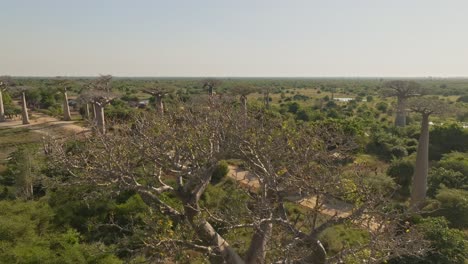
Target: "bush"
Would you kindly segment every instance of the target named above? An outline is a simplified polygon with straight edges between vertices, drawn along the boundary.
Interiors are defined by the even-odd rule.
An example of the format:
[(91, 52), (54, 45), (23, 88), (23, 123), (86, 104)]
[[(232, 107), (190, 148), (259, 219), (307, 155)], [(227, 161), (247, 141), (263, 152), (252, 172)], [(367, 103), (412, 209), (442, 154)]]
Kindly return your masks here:
[(396, 158), (402, 158), (408, 156), (408, 152), (405, 147), (401, 146), (393, 146), (390, 151), (392, 156)]
[(387, 112), (388, 108), (388, 104), (384, 102), (380, 102), (376, 104), (376, 109), (383, 113)]
[(436, 211), (437, 215), (443, 216), (447, 218), (451, 223), (452, 227), (463, 229), (468, 227), (468, 191), (462, 190), (442, 188), (436, 196), (436, 198), (440, 203), (440, 210)]
[(446, 220), (442, 217), (429, 217), (420, 221), (416, 226), (417, 230), (423, 233), (424, 238), (430, 242), (429, 252), (424, 257), (404, 256), (390, 260), (388, 263), (393, 264), (464, 264), (466, 259), (468, 258), (468, 244), (464, 237), (464, 233), (456, 229), (450, 229)]
[(455, 171), (461, 172), (463, 174), (468, 177), (468, 153), (453, 152), (448, 154), (443, 155), (443, 157), (438, 163), (438, 167), (441, 167)]
[(441, 158), (443, 154), (445, 154), (454, 151), (464, 152), (468, 151), (468, 131), (459, 125), (455, 124), (448, 124), (450, 125), (437, 126), (430, 131), (430, 137), (429, 156), (431, 160), (437, 160)]
[(460, 172), (440, 167), (441, 168), (433, 168), (429, 171), (428, 182), (428, 189), (427, 194), (431, 197), (435, 197), (436, 193), (441, 187), (454, 188), (459, 189), (468, 188), (468, 177), (464, 175)]
[(219, 161), (212, 175), (211, 182), (212, 184), (216, 184), (220, 182), (228, 174), (229, 170), (228, 163), (224, 160), (220, 160), (222, 161)]
[(387, 174), (394, 179), (396, 183), (400, 186), (399, 194), (405, 197), (408, 197), (410, 193), (410, 187), (412, 178), (414, 171), (414, 167), (411, 161), (405, 160), (394, 160), (387, 170)]

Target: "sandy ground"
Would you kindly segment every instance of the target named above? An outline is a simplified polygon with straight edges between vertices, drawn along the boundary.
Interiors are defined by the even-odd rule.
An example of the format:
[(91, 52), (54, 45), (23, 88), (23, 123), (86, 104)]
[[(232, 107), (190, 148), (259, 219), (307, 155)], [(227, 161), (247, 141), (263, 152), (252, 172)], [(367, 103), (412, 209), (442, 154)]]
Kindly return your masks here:
[(57, 136), (61, 136), (65, 134), (77, 134), (89, 130), (81, 126), (77, 125), (75, 121), (62, 121), (50, 116), (40, 113), (34, 112), (30, 114), (30, 124), (23, 125), (21, 119), (12, 120), (8, 120), (5, 122), (0, 122), (0, 128), (27, 128), (33, 131), (43, 134), (47, 136), (51, 136), (55, 137)]
[[(329, 199), (322, 205), (320, 209), (320, 213), (331, 216), (346, 217), (350, 215), (353, 207), (352, 205), (341, 201)], [(247, 171), (241, 170), (235, 166), (230, 165), (229, 168), (228, 176), (236, 180), (243, 186), (249, 188), (255, 189), (259, 188), (259, 181), (252, 175)], [(316, 197), (308, 197), (310, 198), (302, 199), (296, 202), (305, 207), (312, 209), (316, 206)]]

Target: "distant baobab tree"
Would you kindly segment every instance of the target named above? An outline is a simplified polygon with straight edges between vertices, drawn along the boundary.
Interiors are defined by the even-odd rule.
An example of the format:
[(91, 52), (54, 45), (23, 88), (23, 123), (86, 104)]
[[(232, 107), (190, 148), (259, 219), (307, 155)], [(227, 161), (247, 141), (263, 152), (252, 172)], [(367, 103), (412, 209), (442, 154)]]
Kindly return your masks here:
[(9, 87), (14, 85), (14, 83), (11, 77), (9, 76), (1, 76), (0, 79), (0, 122), (4, 122), (5, 120), (5, 113), (3, 99), (3, 92), (5, 92)]
[(421, 132), (418, 145), (414, 174), (412, 183), (411, 198), (411, 207), (414, 209), (419, 209), (423, 203), (426, 197), (429, 160), (428, 150), (429, 148), (429, 117), (434, 114), (442, 114), (448, 111), (449, 105), (442, 101), (436, 98), (419, 97), (417, 98), (412, 98), (408, 103), (410, 109), (414, 112), (421, 114), (422, 118), (421, 125)]
[(392, 80), (394, 81), (389, 81), (384, 83), (384, 87), (383, 94), (386, 96), (397, 96), (397, 108), (395, 122), (395, 126), (402, 127), (406, 126), (406, 120), (407, 100), (411, 97), (415, 96), (419, 94), (421, 89), (420, 85), (416, 82), (412, 81), (396, 80)]
[(155, 98), (155, 106), (158, 112), (162, 114), (164, 113), (164, 108), (163, 97), (166, 95), (171, 93), (175, 89), (171, 88), (158, 86), (153, 85), (153, 86), (149, 88), (146, 88), (142, 91), (144, 92), (151, 95)]
[(27, 105), (26, 95), (26, 91), (27, 91), (33, 88), (26, 86), (17, 86), (15, 89), (21, 94), (21, 98), (22, 116), (22, 123), (23, 125), (30, 124), (29, 115)]
[(247, 97), (248, 95), (255, 92), (256, 91), (253, 87), (244, 85), (242, 86), (237, 86), (231, 89), (230, 90), (231, 93), (235, 95), (238, 95), (240, 100), (241, 106), (243, 110), (245, 116), (247, 116), (248, 112)]
[(215, 79), (206, 79), (202, 81), (203, 88), (207, 88), (208, 89), (208, 93), (210, 97), (213, 96), (214, 92), (214, 89), (220, 85), (221, 84), (221, 80)]
[(82, 97), (92, 104), (98, 132), (105, 134), (106, 130), (105, 123), (105, 117), (104, 110), (105, 106), (111, 102), (116, 96), (112, 93), (111, 83), (112, 77), (111, 75), (101, 75), (100, 77), (94, 80), (88, 85), (88, 89), (83, 93)]
[(270, 90), (272, 90), (268, 87), (266, 87), (262, 89), (264, 100), (264, 104), (265, 108), (269, 109), (270, 107)]
[(70, 121), (71, 119), (70, 109), (69, 107), (67, 91), (71, 88), (71, 81), (66, 79), (60, 79), (60, 78), (55, 80), (55, 84), (57, 85), (60, 92), (62, 93), (63, 97), (63, 119), (66, 121)]

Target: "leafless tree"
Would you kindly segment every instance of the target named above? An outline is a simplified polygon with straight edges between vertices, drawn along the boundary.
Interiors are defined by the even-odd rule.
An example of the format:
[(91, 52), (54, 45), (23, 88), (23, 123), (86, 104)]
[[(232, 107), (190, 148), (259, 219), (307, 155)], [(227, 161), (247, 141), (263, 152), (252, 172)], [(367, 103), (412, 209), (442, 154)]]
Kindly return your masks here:
[(406, 120), (407, 100), (411, 97), (418, 95), (421, 91), (421, 87), (417, 82), (411, 81), (398, 80), (389, 81), (383, 84), (383, 94), (386, 96), (397, 96), (397, 108), (395, 122), (395, 126), (402, 127), (406, 126)]
[(408, 103), (411, 110), (422, 115), (421, 128), (421, 132), (418, 145), (415, 169), (412, 183), (411, 200), (411, 206), (415, 209), (420, 209), (424, 202), (425, 201), (427, 188), (429, 149), (429, 117), (434, 114), (442, 114), (452, 108), (446, 103), (436, 98), (422, 97), (412, 98)]
[(206, 79), (202, 81), (202, 84), (203, 88), (207, 88), (208, 89), (208, 93), (210, 97), (213, 96), (214, 92), (214, 89), (220, 85), (221, 84), (221, 80), (217, 79)]
[(164, 114), (164, 108), (163, 97), (173, 92), (175, 90), (171, 87), (164, 87), (159, 84), (151, 84), (151, 87), (147, 88), (146, 88), (142, 91), (144, 92), (151, 95), (155, 98), (155, 104), (156, 108), (159, 113)]
[(240, 102), (244, 112), (247, 116), (247, 96), (250, 94), (255, 92), (256, 91), (253, 87), (246, 85), (241, 85), (231, 88), (229, 91), (231, 94), (239, 96)]
[(14, 83), (11, 77), (9, 76), (1, 76), (0, 79), (0, 122), (4, 122), (5, 120), (5, 114), (3, 98), (3, 92), (5, 92), (9, 87), (14, 85)]
[[(74, 184), (91, 184), (99, 186), (112, 186), (118, 190), (134, 190), (154, 210), (167, 216), (183, 230), (184, 235), (175, 235), (164, 237), (150, 236), (142, 242), (149, 248), (156, 249), (169, 246), (193, 250), (214, 258), (219, 257), (227, 263), (338, 263), (348, 256), (365, 249), (370, 252), (368, 263), (379, 263), (395, 255), (411, 252), (417, 254), (423, 253), (422, 241), (416, 232), (398, 232), (405, 215), (385, 209), (387, 202), (386, 196), (390, 190), (370, 181), (365, 168), (351, 168), (344, 165), (355, 147), (353, 140), (337, 125), (330, 124), (312, 125), (290, 122), (261, 113), (249, 114), (246, 124), (238, 121), (245, 119), (245, 113), (217, 99), (211, 107), (211, 111), (204, 111), (205, 105), (185, 105), (163, 115), (143, 115), (129, 125), (119, 125), (119, 131), (111, 134), (98, 134), (87, 139), (85, 151), (70, 153), (58, 143), (53, 147), (52, 156), (53, 164), (68, 169), (69, 174), (75, 179)], [(221, 208), (210, 208), (202, 205), (202, 197), (209, 187), (213, 172), (220, 160), (229, 158), (241, 159), (257, 183), (251, 188), (239, 188), (246, 200), (235, 198)], [(346, 248), (336, 256), (328, 256), (319, 240), (319, 236), (328, 228), (342, 223), (369, 232), (369, 243), (356, 248)], [(316, 217), (323, 214), (328, 200), (336, 201), (346, 198), (352, 201), (351, 209), (345, 213), (336, 213), (319, 222)], [(301, 221), (286, 207), (287, 203), (309, 199), (313, 205)], [(251, 236), (248, 244), (236, 239), (236, 233), (240, 231)], [(167, 194), (177, 200), (177, 206), (166, 201)], [(241, 253), (240, 248), (246, 247), (245, 253)], [(167, 183), (172, 179), (174, 184)]]
[(67, 93), (68, 91), (71, 87), (71, 81), (66, 79), (59, 78), (55, 80), (55, 85), (58, 86), (59, 91), (62, 93), (63, 97), (63, 118), (65, 121), (69, 121), (71, 120), (70, 107), (69, 109), (68, 95)]
[(100, 77), (92, 81), (88, 84), (87, 89), (83, 92), (82, 97), (90, 102), (93, 108), (94, 115), (95, 121), (96, 119), (97, 128), (100, 133), (105, 134), (106, 130), (104, 109), (106, 105), (110, 103), (116, 96), (112, 91), (111, 83), (112, 77), (111, 75), (101, 75)]

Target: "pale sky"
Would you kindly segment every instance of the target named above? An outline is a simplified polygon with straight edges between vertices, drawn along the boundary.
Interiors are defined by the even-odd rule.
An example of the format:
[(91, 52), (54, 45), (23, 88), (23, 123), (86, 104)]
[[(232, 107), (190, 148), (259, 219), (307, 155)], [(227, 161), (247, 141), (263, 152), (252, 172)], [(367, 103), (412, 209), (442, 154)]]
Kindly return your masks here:
[(0, 75), (27, 76), (94, 76), (100, 74), (111, 74), (117, 76), (172, 76), (305, 77), (430, 76), (468, 76), (468, 0), (241, 0), (16, 0), (0, 0)]

